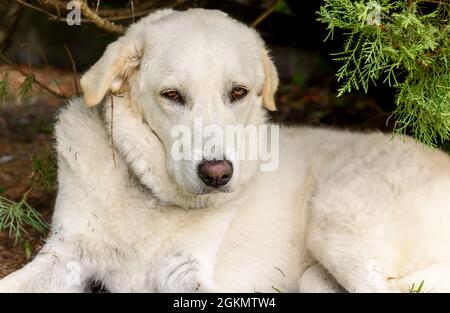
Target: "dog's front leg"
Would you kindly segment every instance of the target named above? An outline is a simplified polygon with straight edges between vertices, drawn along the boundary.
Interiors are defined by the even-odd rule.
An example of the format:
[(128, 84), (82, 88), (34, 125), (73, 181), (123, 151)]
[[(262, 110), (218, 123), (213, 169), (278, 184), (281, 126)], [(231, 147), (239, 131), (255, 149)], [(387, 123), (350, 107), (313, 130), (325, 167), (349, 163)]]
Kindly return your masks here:
[(151, 271), (149, 279), (151, 291), (158, 292), (218, 292), (218, 287), (214, 284), (212, 268), (209, 268), (205, 263), (200, 261), (199, 259), (187, 254), (179, 253), (170, 255), (155, 263)]
[[(167, 253), (153, 260), (153, 264), (151, 265), (148, 285), (151, 291), (160, 292), (219, 292), (225, 290), (220, 289), (214, 281), (215, 265), (217, 262), (217, 254), (222, 242), (228, 228), (229, 222), (234, 213), (232, 208), (221, 209), (217, 208), (212, 210), (184, 211), (178, 212), (182, 223), (189, 226), (185, 229), (173, 229), (177, 234)], [(187, 223), (190, 219), (192, 223)]]
[(0, 280), (0, 292), (83, 292), (85, 289), (85, 285), (88, 276), (80, 258), (76, 248), (70, 244), (63, 244), (53, 245), (49, 242), (34, 259), (24, 267)]
[(320, 264), (316, 263), (307, 268), (300, 278), (299, 283), (299, 292), (304, 293), (340, 293), (345, 291), (337, 282), (325, 268)]

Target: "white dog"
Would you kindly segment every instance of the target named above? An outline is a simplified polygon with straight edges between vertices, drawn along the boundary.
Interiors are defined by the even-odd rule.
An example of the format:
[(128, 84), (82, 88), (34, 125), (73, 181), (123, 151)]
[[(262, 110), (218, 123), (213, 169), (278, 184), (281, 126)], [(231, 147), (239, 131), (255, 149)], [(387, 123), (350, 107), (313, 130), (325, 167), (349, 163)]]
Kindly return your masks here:
[(324, 129), (298, 128), (281, 128), (279, 142), (279, 168), (274, 171), (260, 171), (260, 160), (240, 160), (216, 140), (211, 153), (206, 153), (194, 146), (194, 153), (201, 158), (176, 160), (171, 153), (176, 141), (171, 130), (180, 125), (195, 132), (195, 120), (200, 117), (204, 125), (266, 125), (265, 109), (275, 110), (273, 97), (278, 83), (277, 73), (260, 38), (255, 31), (217, 11), (195, 9), (184, 12), (161, 10), (132, 25), (125, 35), (109, 46), (100, 60), (81, 78), (84, 99), (73, 99), (60, 114), (56, 129), (59, 176), (59, 189), (50, 238), (31, 263), (0, 281), (0, 290), (10, 292), (85, 291), (91, 281), (99, 281), (110, 291), (204, 292), (225, 291), (268, 292), (278, 290), (285, 292), (339, 291), (364, 292), (408, 291), (412, 284), (423, 284), (423, 291), (450, 291), (450, 158), (443, 153), (426, 148), (407, 138), (393, 138), (379, 133), (363, 134)]

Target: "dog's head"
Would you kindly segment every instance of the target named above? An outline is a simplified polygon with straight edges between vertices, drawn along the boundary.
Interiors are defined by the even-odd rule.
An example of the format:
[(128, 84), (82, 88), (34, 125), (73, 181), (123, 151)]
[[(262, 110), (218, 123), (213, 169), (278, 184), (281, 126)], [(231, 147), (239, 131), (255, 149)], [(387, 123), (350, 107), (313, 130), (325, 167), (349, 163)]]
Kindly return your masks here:
[[(232, 127), (256, 126), (265, 124), (265, 109), (275, 110), (274, 97), (278, 82), (276, 70), (268, 55), (263, 42), (254, 30), (218, 11), (193, 9), (183, 12), (168, 10), (160, 10), (132, 25), (126, 34), (108, 46), (103, 56), (85, 74), (81, 80), (85, 104), (91, 107), (103, 102), (106, 120), (110, 123), (115, 147), (126, 161), (140, 181), (154, 192), (161, 200), (187, 207), (213, 206), (229, 199), (238, 193), (258, 169), (258, 160), (249, 160), (241, 157), (237, 148), (239, 141), (252, 142), (245, 137), (258, 135), (245, 130), (244, 134), (230, 131)], [(230, 133), (235, 140), (229, 140)]]

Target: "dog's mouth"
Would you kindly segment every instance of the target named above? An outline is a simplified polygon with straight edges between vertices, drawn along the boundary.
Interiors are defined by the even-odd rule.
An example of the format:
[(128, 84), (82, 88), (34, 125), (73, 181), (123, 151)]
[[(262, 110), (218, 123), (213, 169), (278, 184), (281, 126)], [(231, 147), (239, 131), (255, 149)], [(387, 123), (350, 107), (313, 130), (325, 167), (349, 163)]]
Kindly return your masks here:
[(230, 187), (228, 186), (222, 186), (218, 188), (209, 187), (207, 186), (203, 186), (199, 192), (195, 193), (195, 195), (200, 196), (205, 195), (218, 194), (225, 193), (229, 193), (232, 191)]

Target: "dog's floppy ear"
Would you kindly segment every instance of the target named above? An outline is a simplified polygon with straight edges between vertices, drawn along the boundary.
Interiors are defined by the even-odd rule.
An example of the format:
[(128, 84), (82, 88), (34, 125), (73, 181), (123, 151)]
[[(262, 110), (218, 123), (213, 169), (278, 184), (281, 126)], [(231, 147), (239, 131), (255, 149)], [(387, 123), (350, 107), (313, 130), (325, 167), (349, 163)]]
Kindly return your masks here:
[(274, 64), (270, 58), (267, 50), (263, 48), (262, 53), (262, 60), (264, 72), (264, 82), (262, 90), (262, 98), (264, 107), (271, 111), (276, 111), (276, 108), (274, 96), (278, 86), (279, 80), (276, 68)]
[(103, 98), (108, 91), (117, 92), (121, 90), (127, 77), (134, 69), (138, 67), (140, 61), (142, 50), (142, 45), (137, 42), (133, 42), (132, 38), (128, 38), (127, 36), (123, 36), (108, 46), (103, 55), (81, 78), (80, 83), (83, 93), (86, 106), (94, 106), (101, 102)]
[(145, 32), (147, 32), (156, 24), (177, 12), (171, 9), (161, 9), (151, 14), (130, 26), (125, 35), (109, 45), (102, 56), (81, 78), (80, 84), (83, 91), (85, 104), (88, 106), (94, 106), (101, 102), (103, 98), (108, 91), (117, 92), (124, 91), (126, 86), (126, 80), (140, 64), (144, 48), (144, 42)]

